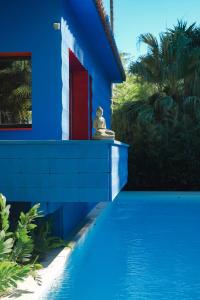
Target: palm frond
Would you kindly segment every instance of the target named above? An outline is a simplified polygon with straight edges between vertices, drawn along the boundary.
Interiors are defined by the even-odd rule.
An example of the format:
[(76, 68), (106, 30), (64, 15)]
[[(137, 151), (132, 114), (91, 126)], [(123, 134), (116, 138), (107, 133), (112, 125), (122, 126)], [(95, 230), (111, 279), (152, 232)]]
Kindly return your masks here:
[(147, 45), (148, 46), (148, 50), (151, 52), (155, 53), (157, 52), (159, 48), (159, 44), (157, 39), (154, 35), (150, 33), (145, 33), (147, 34), (141, 34), (139, 37), (139, 42), (140, 44), (143, 43)]

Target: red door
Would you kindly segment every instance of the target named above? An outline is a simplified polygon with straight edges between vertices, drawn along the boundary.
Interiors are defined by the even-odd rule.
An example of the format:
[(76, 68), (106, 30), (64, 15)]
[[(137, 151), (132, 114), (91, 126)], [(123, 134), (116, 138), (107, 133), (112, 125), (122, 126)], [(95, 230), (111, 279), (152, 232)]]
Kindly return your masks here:
[(90, 139), (91, 135), (91, 79), (87, 71), (81, 64), (72, 52), (70, 50), (70, 110), (70, 139), (75, 140), (85, 140)]

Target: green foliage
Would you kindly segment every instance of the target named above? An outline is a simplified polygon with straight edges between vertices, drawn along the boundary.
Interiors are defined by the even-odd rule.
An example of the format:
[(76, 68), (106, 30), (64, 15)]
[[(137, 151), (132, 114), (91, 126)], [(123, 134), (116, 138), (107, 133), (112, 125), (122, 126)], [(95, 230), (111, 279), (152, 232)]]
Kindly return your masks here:
[[(179, 21), (177, 25), (173, 29), (169, 29), (164, 33), (160, 35), (160, 42), (151, 34), (145, 34), (140, 36), (140, 42), (145, 43), (148, 47), (147, 54), (139, 58), (138, 62), (131, 63), (130, 68), (131, 76), (136, 76), (141, 83), (151, 85), (150, 93), (144, 97), (139, 93), (134, 95), (135, 82), (129, 91), (125, 83), (122, 97), (114, 92), (113, 129), (115, 130), (117, 139), (121, 140), (130, 144), (129, 157), (129, 176), (128, 189), (150, 189), (199, 190), (200, 184), (200, 94), (200, 29), (194, 24), (188, 27), (186, 23)], [(126, 91), (131, 95), (130, 98), (125, 98)]]
[(12, 237), (9, 237), (13, 234), (8, 232), (9, 228), (9, 221), (10, 205), (7, 205), (6, 203), (6, 199), (1, 193), (0, 196), (0, 261), (4, 260), (11, 252), (12, 250), (14, 241)]
[(137, 100), (140, 99), (145, 99), (157, 91), (157, 90), (156, 86), (145, 82), (133, 75), (127, 74), (126, 77), (126, 81), (120, 84), (118, 84), (114, 85), (113, 92), (113, 108), (117, 107), (115, 106), (123, 104), (124, 102)]
[(13, 242), (14, 244), (13, 238), (6, 238), (6, 236), (5, 231), (1, 230), (3, 231), (0, 231), (0, 261), (5, 260), (3, 259), (7, 258), (8, 254), (12, 252), (13, 246)]
[(66, 246), (66, 242), (58, 237), (52, 236), (52, 222), (53, 221), (49, 220), (42, 219), (35, 232), (34, 233), (33, 238), (35, 247), (34, 248), (34, 254), (40, 258), (38, 259), (43, 259), (48, 252), (53, 249), (62, 247)]
[(40, 206), (41, 205), (37, 204), (34, 206), (25, 214), (21, 212), (18, 223), (16, 231), (14, 234), (14, 244), (11, 257), (12, 261), (15, 261), (19, 263), (25, 263), (29, 262), (32, 256), (34, 246), (32, 237), (32, 233), (37, 226), (34, 222), (36, 221), (36, 219), (42, 216), (40, 212), (38, 210)]
[(9, 232), (10, 226), (10, 205), (7, 205), (5, 197), (0, 193), (0, 297), (4, 294), (7, 289), (16, 287), (18, 281), (22, 281), (30, 274), (40, 285), (41, 281), (37, 274), (37, 270), (43, 267), (37, 261), (45, 256), (46, 253), (52, 249), (65, 246), (65, 242), (57, 237), (52, 236), (52, 228), (49, 222), (44, 218), (39, 210), (40, 206), (39, 204), (34, 205), (27, 213), (21, 212), (16, 226), (16, 230), (12, 232)]
[(9, 219), (10, 209), (10, 205), (7, 205), (6, 203), (6, 199), (1, 193), (0, 195), (0, 222), (1, 230), (2, 230), (6, 233), (8, 231), (9, 227)]
[(151, 102), (139, 101), (126, 103), (119, 110), (114, 111), (113, 120), (113, 126), (119, 139), (130, 144), (129, 163), (129, 183), (128, 187), (131, 189), (176, 189), (198, 190), (200, 185), (200, 164), (199, 160), (200, 154), (200, 139), (199, 106), (195, 111), (195, 107), (200, 99), (186, 98), (183, 104), (179, 107), (177, 103), (171, 97), (165, 97), (156, 99), (153, 103)]
[(157, 92), (157, 88), (156, 85), (150, 84), (146, 82), (140, 78), (136, 76), (129, 73), (128, 71), (131, 60), (131, 56), (130, 55), (126, 53), (122, 53), (121, 56), (122, 62), (123, 62), (126, 73), (126, 81), (120, 84), (115, 84), (113, 88), (113, 109), (118, 108), (119, 105), (121, 105), (126, 102), (141, 99), (141, 100), (146, 99), (152, 94)]
[(31, 269), (30, 266), (21, 266), (13, 262), (9, 261), (1, 261), (0, 264), (0, 295), (1, 295), (9, 289), (15, 287), (17, 287), (17, 282), (22, 281), (29, 275)]
[(0, 79), (1, 83), (0, 90), (0, 102), (1, 122), (4, 124), (8, 124), (12, 123), (16, 124), (23, 124), (28, 123), (31, 118), (31, 95), (32, 91), (31, 84), (31, 63), (30, 59), (26, 58), (22, 59), (18, 58), (14, 59), (12, 58), (0, 59)]
[(21, 212), (17, 226), (17, 229), (13, 232), (9, 232), (9, 225), (10, 205), (6, 205), (6, 198), (0, 193), (0, 295), (5, 292), (9, 288), (16, 287), (18, 281), (21, 281), (29, 275), (27, 274), (35, 274), (35, 271), (39, 266), (34, 259), (33, 254), (34, 245), (32, 237), (32, 234), (36, 227), (35, 221), (42, 215), (39, 211), (40, 204), (37, 204), (30, 209), (26, 214)]
[(135, 62), (131, 64), (130, 69), (131, 73), (138, 76), (146, 82), (156, 84), (160, 92), (163, 91), (175, 98), (179, 96), (200, 96), (200, 91), (199, 87), (200, 81), (200, 35), (200, 29), (195, 23), (188, 27), (186, 22), (178, 21), (178, 25), (171, 29), (169, 29), (165, 32), (160, 34), (160, 38), (159, 42), (151, 33), (143, 34), (139, 37), (139, 42), (145, 44), (148, 49), (146, 55), (142, 56)]

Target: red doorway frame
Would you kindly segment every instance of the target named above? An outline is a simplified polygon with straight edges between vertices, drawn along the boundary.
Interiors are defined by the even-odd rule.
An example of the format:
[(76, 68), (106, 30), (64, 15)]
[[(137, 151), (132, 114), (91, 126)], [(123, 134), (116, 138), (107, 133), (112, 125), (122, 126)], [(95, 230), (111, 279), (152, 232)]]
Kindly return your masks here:
[(75, 140), (89, 140), (92, 136), (92, 80), (91, 76), (89, 76), (88, 72), (80, 62), (71, 50), (69, 50), (69, 70), (70, 74), (69, 79), (69, 93), (70, 99), (69, 104), (70, 118), (69, 123), (70, 121), (70, 139)]

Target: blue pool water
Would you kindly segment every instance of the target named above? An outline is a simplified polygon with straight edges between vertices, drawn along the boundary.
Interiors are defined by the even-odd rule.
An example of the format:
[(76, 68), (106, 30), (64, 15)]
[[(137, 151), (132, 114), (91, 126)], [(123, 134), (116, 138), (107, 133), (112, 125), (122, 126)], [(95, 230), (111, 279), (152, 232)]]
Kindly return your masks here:
[(57, 284), (56, 288), (48, 294), (47, 299), (87, 300), (195, 300), (200, 299), (200, 194), (159, 193), (121, 193), (119, 198), (107, 208), (83, 243), (75, 249), (67, 265), (62, 278)]

